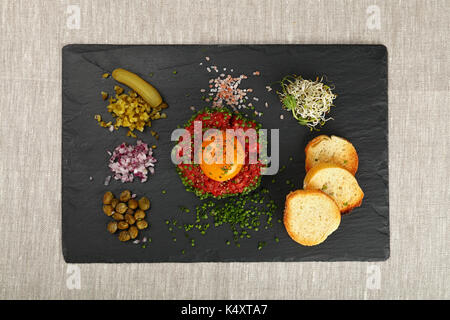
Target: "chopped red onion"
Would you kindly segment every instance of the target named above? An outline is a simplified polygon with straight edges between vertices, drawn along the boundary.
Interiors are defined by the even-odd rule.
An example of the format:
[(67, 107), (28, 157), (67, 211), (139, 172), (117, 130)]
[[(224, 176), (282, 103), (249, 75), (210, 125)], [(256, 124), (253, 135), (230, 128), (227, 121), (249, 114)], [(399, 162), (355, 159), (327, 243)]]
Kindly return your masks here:
[(136, 176), (142, 183), (148, 180), (148, 171), (152, 174), (154, 173), (154, 164), (156, 160), (152, 155), (152, 148), (149, 148), (147, 144), (139, 140), (138, 140), (135, 146), (124, 143), (115, 148), (109, 161), (109, 167), (114, 174), (114, 179), (124, 182), (132, 182)]

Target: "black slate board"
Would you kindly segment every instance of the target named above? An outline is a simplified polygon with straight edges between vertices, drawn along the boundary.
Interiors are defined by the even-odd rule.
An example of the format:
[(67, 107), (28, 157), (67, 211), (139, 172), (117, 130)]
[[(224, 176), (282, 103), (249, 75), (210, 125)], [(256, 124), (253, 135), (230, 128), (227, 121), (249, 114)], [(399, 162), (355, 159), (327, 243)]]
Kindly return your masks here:
[[(62, 92), (62, 246), (65, 261), (73, 263), (114, 262), (302, 261), (369, 261), (386, 260), (389, 256), (388, 152), (387, 57), (386, 47), (379, 45), (242, 45), (193, 46), (175, 45), (151, 46), (70, 45), (63, 47)], [(264, 86), (280, 79), (287, 74), (300, 74), (309, 80), (324, 75), (333, 84), (338, 95), (331, 116), (336, 120), (327, 122), (320, 134), (332, 134), (348, 138), (359, 152), (360, 165), (356, 176), (365, 194), (362, 206), (342, 218), (340, 227), (322, 244), (312, 247), (302, 247), (289, 238), (282, 224), (274, 223), (274, 228), (254, 233), (252, 239), (241, 241), (241, 248), (224, 243), (232, 236), (228, 227), (211, 228), (205, 236), (196, 235), (196, 247), (192, 249), (181, 231), (177, 237), (179, 241), (173, 242), (164, 220), (173, 218), (184, 220), (178, 206), (193, 207), (201, 202), (193, 193), (186, 192), (170, 160), (171, 143), (170, 134), (178, 125), (183, 124), (193, 115), (190, 106), (205, 107), (209, 104), (201, 100), (200, 89), (208, 87), (208, 80), (218, 75), (206, 72), (206, 65), (215, 65), (235, 70), (231, 75), (250, 74), (257, 69), (262, 73), (260, 77), (251, 77), (243, 82), (242, 88), (252, 88), (259, 101), (253, 104), (265, 114), (258, 119), (266, 129), (280, 128), (280, 166), (286, 165), (287, 169), (276, 176), (276, 184), (271, 182), (272, 176), (263, 177), (262, 186), (269, 188), (271, 196), (279, 206), (274, 220), (281, 219), (285, 196), (292, 189), (284, 182), (288, 179), (294, 181), (296, 188), (301, 188), (304, 175), (304, 147), (308, 141), (319, 134), (301, 126), (286, 112), (282, 110), (274, 92), (267, 92)], [(107, 167), (108, 156), (107, 152), (122, 142), (135, 143), (134, 139), (125, 136), (127, 130), (121, 129), (112, 133), (96, 124), (94, 114), (107, 115), (106, 104), (100, 97), (101, 90), (113, 93), (114, 80), (100, 77), (105, 72), (110, 72), (118, 66), (137, 73), (157, 87), (170, 107), (167, 109), (168, 119), (153, 122), (153, 129), (159, 132), (160, 138), (158, 142), (147, 131), (139, 136), (150, 145), (157, 143), (155, 154), (158, 160), (155, 174), (146, 183), (134, 182), (126, 185), (113, 180), (109, 186), (104, 186), (104, 178), (111, 173)], [(122, 243), (106, 231), (106, 225), (109, 220), (101, 211), (101, 199), (104, 192), (110, 190), (117, 194), (127, 187), (139, 195), (147, 195), (152, 201), (150, 229), (146, 232), (153, 242), (145, 248), (131, 243)], [(261, 250), (257, 250), (258, 241), (266, 241), (267, 245)], [(266, 101), (271, 106), (267, 109), (263, 106)], [(279, 236), (279, 243), (272, 240)]]

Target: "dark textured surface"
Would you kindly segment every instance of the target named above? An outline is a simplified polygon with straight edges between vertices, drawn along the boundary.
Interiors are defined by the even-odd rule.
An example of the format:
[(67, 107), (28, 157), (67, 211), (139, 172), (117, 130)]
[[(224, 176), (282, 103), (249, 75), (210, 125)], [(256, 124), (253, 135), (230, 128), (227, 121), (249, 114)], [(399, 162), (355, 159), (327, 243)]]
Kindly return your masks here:
[[(387, 94), (387, 51), (382, 46), (142, 46), (71, 45), (63, 48), (63, 166), (62, 207), (63, 211), (62, 234), (64, 258), (69, 262), (97, 262), (230, 261), (385, 260), (389, 255), (388, 163)], [(360, 164), (356, 177), (365, 194), (362, 206), (342, 218), (340, 227), (323, 243), (314, 247), (303, 247), (290, 240), (282, 224), (275, 223), (272, 229), (253, 233), (253, 239), (241, 241), (241, 247), (227, 246), (224, 242), (232, 238), (228, 227), (212, 228), (203, 236), (195, 234), (196, 247), (192, 249), (181, 231), (177, 235), (178, 242), (174, 243), (164, 221), (171, 218), (189, 222), (193, 218), (180, 211), (179, 206), (192, 207), (202, 202), (191, 193), (185, 191), (170, 160), (170, 134), (177, 125), (182, 124), (193, 114), (189, 107), (194, 104), (198, 108), (208, 105), (200, 99), (200, 89), (207, 88), (209, 78), (218, 75), (208, 73), (205, 69), (207, 64), (235, 69), (233, 75), (245, 74), (250, 75), (256, 70), (261, 71), (261, 77), (250, 77), (242, 83), (241, 88), (253, 88), (260, 102), (252, 102), (264, 115), (258, 119), (265, 128), (280, 128), (280, 164), (288, 166), (284, 172), (277, 174), (275, 184), (271, 183), (272, 177), (263, 177), (262, 185), (268, 188), (279, 207), (274, 220), (281, 219), (285, 196), (292, 189), (284, 182), (288, 179), (295, 182), (296, 188), (301, 188), (304, 175), (304, 147), (309, 140), (318, 134), (298, 125), (287, 112), (281, 111), (276, 95), (265, 90), (266, 85), (280, 79), (286, 74), (295, 73), (311, 79), (324, 74), (335, 85), (338, 96), (331, 114), (335, 120), (327, 123), (320, 134), (333, 134), (347, 138), (354, 144), (359, 154)], [(114, 181), (107, 187), (103, 185), (104, 178), (109, 175), (107, 151), (124, 141), (131, 143), (134, 139), (125, 137), (125, 128), (113, 133), (98, 126), (93, 118), (94, 114), (106, 115), (106, 103), (100, 97), (101, 90), (111, 92), (115, 82), (111, 79), (102, 79), (100, 74), (121, 67), (137, 73), (157, 87), (170, 107), (167, 111), (168, 119), (153, 122), (154, 128), (161, 136), (156, 142), (147, 131), (139, 137), (150, 145), (157, 143), (158, 148), (154, 151), (158, 161), (155, 174), (144, 184), (137, 182), (126, 184)], [(125, 188), (149, 197), (152, 203), (150, 222), (151, 226), (145, 233), (152, 238), (152, 243), (144, 249), (131, 243), (122, 243), (106, 232), (106, 225), (109, 220), (101, 211), (101, 197), (107, 189), (117, 194)], [(266, 241), (267, 245), (261, 250), (257, 250), (257, 241)], [(204, 56), (210, 56), (211, 62), (205, 62)], [(266, 100), (270, 106), (267, 110), (263, 105)], [(279, 236), (279, 244), (272, 240)], [(280, 114), (284, 114), (285, 120), (280, 120)]]

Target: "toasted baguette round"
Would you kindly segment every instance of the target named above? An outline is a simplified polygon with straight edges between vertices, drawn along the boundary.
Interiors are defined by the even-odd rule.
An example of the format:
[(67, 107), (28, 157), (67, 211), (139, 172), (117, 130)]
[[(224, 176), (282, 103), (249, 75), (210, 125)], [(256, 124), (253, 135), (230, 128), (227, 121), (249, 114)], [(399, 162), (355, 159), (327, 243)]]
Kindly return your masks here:
[(341, 213), (345, 213), (351, 211), (352, 209), (361, 205), (364, 194), (354, 176), (349, 171), (344, 168), (334, 164), (322, 163), (315, 166), (310, 170), (307, 173), (304, 180), (304, 190), (312, 190), (317, 189), (322, 191), (332, 197), (338, 206)]
[(305, 148), (306, 159), (305, 160), (305, 168), (308, 172), (311, 168), (320, 163), (330, 163), (339, 165), (345, 168), (354, 175), (357, 171), (358, 167), (358, 155), (353, 145), (346, 139), (332, 135), (331, 137), (324, 135), (320, 135), (309, 142)]
[(284, 225), (290, 237), (296, 242), (305, 246), (313, 246), (322, 243), (332, 233), (338, 228), (341, 220), (341, 215), (339, 209), (334, 200), (324, 193), (319, 190), (297, 190), (288, 194), (286, 198), (284, 217)]

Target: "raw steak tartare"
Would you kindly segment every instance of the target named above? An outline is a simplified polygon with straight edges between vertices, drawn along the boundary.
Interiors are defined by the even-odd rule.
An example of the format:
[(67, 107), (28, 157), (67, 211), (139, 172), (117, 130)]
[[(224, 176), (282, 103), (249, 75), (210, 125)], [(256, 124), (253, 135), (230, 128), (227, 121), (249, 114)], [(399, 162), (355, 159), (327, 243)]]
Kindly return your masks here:
[[(239, 194), (245, 194), (251, 192), (259, 186), (261, 178), (261, 169), (264, 165), (259, 159), (254, 163), (249, 162), (249, 153), (258, 153), (259, 147), (258, 137), (254, 143), (246, 138), (243, 150), (245, 150), (245, 161), (239, 166), (240, 170), (227, 180), (223, 181), (217, 181), (218, 179), (212, 179), (210, 174), (205, 174), (205, 169), (202, 165), (194, 163), (194, 148), (192, 147), (191, 154), (192, 163), (182, 163), (177, 165), (177, 170), (187, 190), (193, 192), (202, 199), (209, 197), (222, 198)], [(217, 129), (223, 132), (227, 129), (241, 129), (245, 132), (249, 129), (253, 129), (257, 132), (261, 125), (255, 121), (247, 119), (239, 114), (230, 112), (227, 108), (217, 109), (212, 109), (208, 108), (199, 112), (190, 119), (184, 128), (188, 130), (191, 136), (191, 146), (194, 145), (194, 121), (201, 121), (203, 133), (209, 129)], [(178, 156), (183, 157), (183, 150), (179, 150)], [(182, 137), (178, 142), (182, 142)], [(228, 171), (224, 170), (225, 174)]]

